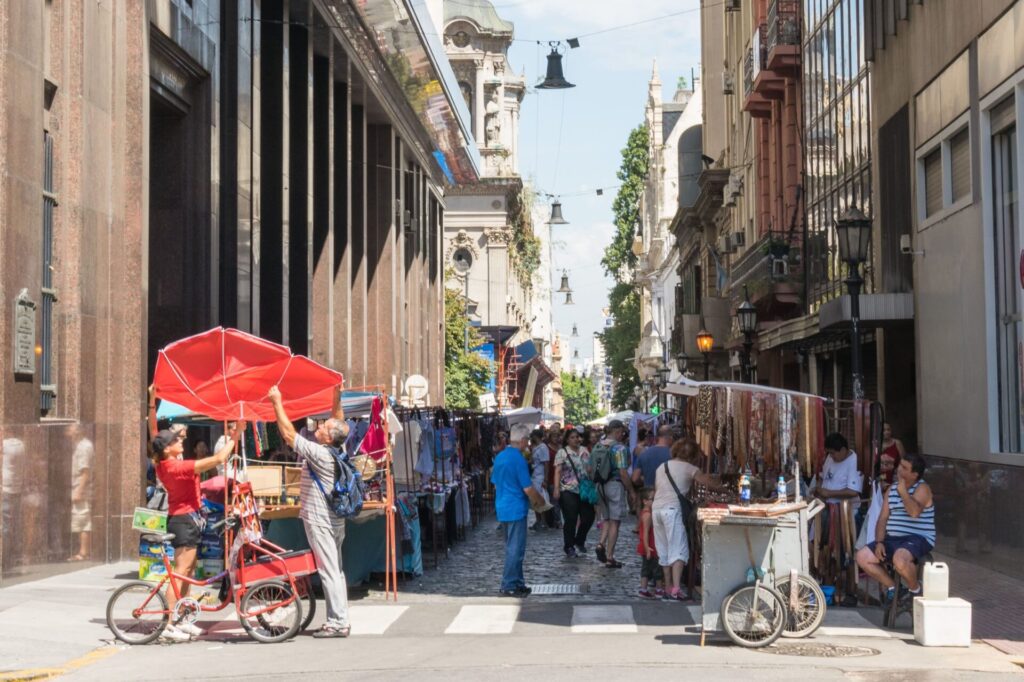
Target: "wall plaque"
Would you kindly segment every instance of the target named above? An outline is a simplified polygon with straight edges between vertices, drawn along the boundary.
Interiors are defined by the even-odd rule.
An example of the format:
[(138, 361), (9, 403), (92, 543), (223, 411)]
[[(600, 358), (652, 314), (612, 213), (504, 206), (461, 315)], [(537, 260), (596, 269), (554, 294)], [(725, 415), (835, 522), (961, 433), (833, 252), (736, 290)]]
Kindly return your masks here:
[(15, 300), (14, 323), (14, 373), (21, 375), (34, 375), (36, 366), (35, 354), (36, 326), (36, 304), (29, 298), (27, 289), (22, 289)]

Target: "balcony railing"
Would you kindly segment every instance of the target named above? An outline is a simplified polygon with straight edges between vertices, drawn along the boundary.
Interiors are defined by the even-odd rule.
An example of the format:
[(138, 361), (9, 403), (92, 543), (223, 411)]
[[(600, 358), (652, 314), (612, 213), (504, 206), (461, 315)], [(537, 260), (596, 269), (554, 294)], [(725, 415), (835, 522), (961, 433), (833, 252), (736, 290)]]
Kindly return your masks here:
[(753, 91), (753, 85), (755, 77), (753, 58), (753, 50), (748, 48), (744, 63), (744, 94), (745, 98), (749, 98)]
[(744, 284), (748, 287), (751, 300), (756, 301), (777, 290), (775, 285), (786, 285), (791, 291), (793, 287), (799, 288), (803, 281), (802, 266), (799, 250), (799, 246), (790, 242), (786, 233), (780, 232), (770, 232), (748, 248), (741, 258), (731, 266), (731, 292), (734, 306), (740, 304)]
[(799, 46), (801, 37), (800, 10), (800, 0), (772, 0), (769, 5), (767, 35), (767, 49), (769, 53), (779, 45)]

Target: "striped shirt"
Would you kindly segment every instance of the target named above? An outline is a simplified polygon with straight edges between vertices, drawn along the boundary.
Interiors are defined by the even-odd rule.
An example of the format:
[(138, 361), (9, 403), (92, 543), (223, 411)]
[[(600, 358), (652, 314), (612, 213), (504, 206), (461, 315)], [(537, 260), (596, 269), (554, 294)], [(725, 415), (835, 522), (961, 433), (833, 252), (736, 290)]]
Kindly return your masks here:
[[(899, 493), (897, 484), (891, 484), (888, 494), (889, 514), (886, 526), (886, 537), (896, 537), (912, 535), (921, 537), (934, 547), (936, 539), (934, 511), (934, 503), (923, 509), (920, 515), (916, 517), (910, 515), (906, 509), (902, 498)], [(912, 495), (922, 482), (920, 480), (908, 489), (908, 495)]]
[(300, 518), (310, 525), (331, 527), (344, 524), (345, 519), (334, 514), (328, 506), (327, 497), (316, 484), (310, 474), (310, 467), (314, 470), (325, 492), (330, 495), (335, 479), (335, 460), (329, 449), (323, 445), (297, 434), (293, 448), (301, 464), (300, 491), (301, 501)]

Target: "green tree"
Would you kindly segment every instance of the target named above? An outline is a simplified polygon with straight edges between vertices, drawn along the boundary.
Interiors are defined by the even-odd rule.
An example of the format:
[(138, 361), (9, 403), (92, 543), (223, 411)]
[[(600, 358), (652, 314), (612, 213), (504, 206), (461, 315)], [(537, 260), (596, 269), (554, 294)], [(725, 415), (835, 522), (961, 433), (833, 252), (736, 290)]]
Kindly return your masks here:
[(613, 321), (602, 334), (607, 361), (615, 384), (612, 403), (618, 407), (625, 407), (640, 381), (633, 363), (640, 338), (640, 298), (631, 280), (637, 259), (631, 248), (640, 222), (640, 202), (649, 166), (647, 125), (640, 125), (630, 132), (625, 148), (621, 151), (622, 161), (617, 176), (622, 183), (612, 206), (615, 230), (612, 242), (606, 248), (602, 263), (605, 270), (616, 282), (609, 294), (609, 308)]
[(579, 377), (572, 373), (562, 372), (561, 379), (564, 402), (564, 413), (566, 422), (574, 425), (587, 423), (600, 416), (598, 408), (598, 393), (592, 381), (586, 377)]
[(477, 330), (469, 323), (465, 299), (458, 291), (445, 287), (445, 407), (456, 409), (472, 409), (479, 406), (479, 396), (485, 391), (490, 378), (491, 369), (488, 362), (481, 356), (468, 350), (481, 345), (484, 341)]
[(612, 322), (601, 334), (608, 365), (615, 382), (612, 401), (616, 407), (624, 408), (633, 395), (634, 387), (638, 386), (640, 381), (635, 367), (633, 363), (640, 337), (640, 298), (635, 288), (630, 283), (617, 283), (612, 289), (609, 295), (609, 307), (614, 317)]

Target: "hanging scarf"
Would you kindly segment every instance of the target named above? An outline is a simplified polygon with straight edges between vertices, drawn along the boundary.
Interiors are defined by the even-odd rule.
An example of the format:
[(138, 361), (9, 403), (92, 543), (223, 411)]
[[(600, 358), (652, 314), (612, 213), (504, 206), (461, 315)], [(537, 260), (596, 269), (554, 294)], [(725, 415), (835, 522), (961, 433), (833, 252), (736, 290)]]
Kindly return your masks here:
[(359, 451), (369, 456), (374, 460), (378, 462), (387, 456), (387, 434), (384, 423), (384, 402), (380, 396), (375, 396), (372, 401), (369, 427), (360, 445)]

